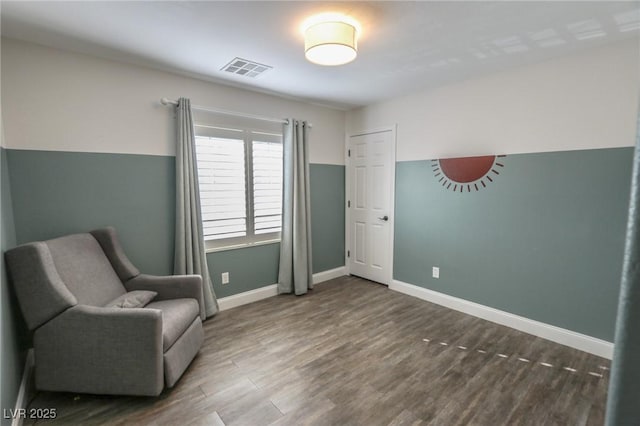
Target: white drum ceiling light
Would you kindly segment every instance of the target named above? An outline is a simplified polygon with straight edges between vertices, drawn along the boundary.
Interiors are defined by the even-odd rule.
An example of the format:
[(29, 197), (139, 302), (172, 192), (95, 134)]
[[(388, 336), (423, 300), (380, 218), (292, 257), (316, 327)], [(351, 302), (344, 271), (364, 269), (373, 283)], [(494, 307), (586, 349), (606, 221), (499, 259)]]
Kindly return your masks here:
[(357, 41), (360, 31), (360, 26), (356, 21), (349, 17), (338, 14), (331, 13), (313, 16), (305, 21), (302, 26), (305, 40), (305, 55), (306, 59), (313, 63), (321, 65), (330, 66), (342, 65), (353, 61), (357, 55)]

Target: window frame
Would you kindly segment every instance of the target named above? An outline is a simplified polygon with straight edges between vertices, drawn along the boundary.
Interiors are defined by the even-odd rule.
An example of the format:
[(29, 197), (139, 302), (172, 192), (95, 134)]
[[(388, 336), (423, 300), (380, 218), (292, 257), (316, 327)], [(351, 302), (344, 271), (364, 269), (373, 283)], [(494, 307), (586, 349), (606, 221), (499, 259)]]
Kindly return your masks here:
[[(245, 207), (246, 223), (245, 236), (216, 239), (205, 239), (205, 252), (211, 252), (222, 251), (261, 245), (279, 243), (281, 239), (281, 231), (261, 234), (255, 234), (254, 186), (253, 153), (253, 142), (263, 142), (283, 144), (283, 138), (281, 133), (276, 133), (243, 126), (236, 126), (243, 128), (220, 127), (207, 124), (194, 123), (195, 138), (205, 137), (242, 140), (244, 145), (245, 189)], [(196, 163), (197, 161), (197, 149), (196, 151)]]

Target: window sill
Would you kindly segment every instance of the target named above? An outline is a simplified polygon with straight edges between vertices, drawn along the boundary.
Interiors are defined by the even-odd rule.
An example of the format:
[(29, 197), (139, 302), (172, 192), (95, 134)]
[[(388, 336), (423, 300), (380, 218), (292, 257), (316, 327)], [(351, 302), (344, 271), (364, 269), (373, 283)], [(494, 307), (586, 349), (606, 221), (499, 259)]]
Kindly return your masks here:
[(281, 239), (273, 239), (271, 240), (260, 241), (254, 242), (250, 242), (232, 245), (219, 247), (207, 248), (204, 253), (211, 253), (232, 250), (247, 248), (264, 245), (280, 243)]

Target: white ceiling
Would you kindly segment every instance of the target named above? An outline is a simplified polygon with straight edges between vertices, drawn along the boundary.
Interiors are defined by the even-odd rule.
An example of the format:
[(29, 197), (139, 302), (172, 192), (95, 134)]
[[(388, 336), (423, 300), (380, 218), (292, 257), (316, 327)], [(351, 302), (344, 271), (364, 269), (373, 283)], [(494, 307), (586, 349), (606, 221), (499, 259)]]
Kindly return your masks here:
[[(345, 109), (367, 104), (509, 67), (535, 62), (623, 39), (640, 37), (640, 1), (565, 2), (413, 2), (397, 1), (375, 2), (305, 2), (242, 1), (212, 2), (177, 1), (139, 2), (128, 1), (68, 2), (24, 2), (3, 0), (1, 4), (1, 30), (3, 36), (113, 59), (146, 65), (221, 83), (241, 86)], [(339, 67), (322, 67), (306, 62), (303, 53), (303, 39), (298, 27), (304, 19), (314, 13), (328, 11), (344, 12), (359, 20), (363, 27), (358, 58), (352, 63)], [(254, 79), (224, 72), (219, 70), (236, 56), (275, 67)]]

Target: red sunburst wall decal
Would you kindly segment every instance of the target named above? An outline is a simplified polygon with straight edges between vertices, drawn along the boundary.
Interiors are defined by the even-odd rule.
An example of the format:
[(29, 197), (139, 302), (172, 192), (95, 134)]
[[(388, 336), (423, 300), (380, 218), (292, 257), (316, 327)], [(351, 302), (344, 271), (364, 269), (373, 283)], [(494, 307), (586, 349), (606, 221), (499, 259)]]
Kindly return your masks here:
[(494, 181), (500, 174), (500, 169), (504, 167), (501, 159), (506, 155), (489, 156), (467, 157), (432, 160), (432, 168), (435, 176), (445, 189), (451, 190), (455, 192), (467, 192), (478, 191)]

